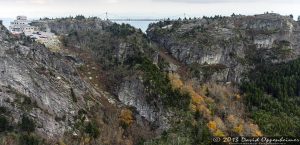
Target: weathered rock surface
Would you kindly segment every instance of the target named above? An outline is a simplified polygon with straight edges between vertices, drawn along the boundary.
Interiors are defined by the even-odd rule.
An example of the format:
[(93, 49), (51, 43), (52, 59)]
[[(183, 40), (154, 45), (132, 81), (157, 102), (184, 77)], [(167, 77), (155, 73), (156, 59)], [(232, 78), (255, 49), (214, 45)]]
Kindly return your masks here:
[[(69, 122), (74, 122), (73, 116), (77, 114), (79, 108), (81, 108), (85, 103), (82, 97), (83, 95), (88, 89), (86, 85), (81, 79), (74, 68), (72, 62), (68, 61), (62, 56), (59, 54), (50, 52), (48, 49), (40, 45), (34, 44), (27, 46), (21, 45), (22, 41), (6, 42), (2, 40), (8, 36), (1, 36), (0, 45), (0, 86), (6, 89), (9, 93), (2, 92), (1, 95), (2, 105), (13, 110), (13, 117), (18, 121), (20, 116), (24, 114), (29, 114), (36, 120), (39, 127), (37, 130), (43, 135), (51, 137), (62, 136), (64, 132), (71, 128)], [(78, 103), (73, 102), (71, 96), (71, 87), (78, 98)], [(31, 103), (27, 104), (18, 101), (25, 98), (29, 98)], [(28, 104), (29, 110), (25, 110), (21, 107)], [(66, 119), (62, 121), (55, 121), (59, 117)]]
[(102, 30), (113, 23), (109, 22), (111, 21), (105, 21), (98, 18), (91, 18), (80, 20), (78, 20), (74, 18), (61, 18), (59, 19), (47, 20), (43, 20), (37, 21), (32, 23), (32, 25), (37, 26), (43, 31), (51, 30), (52, 31), (59, 34), (67, 34), (73, 31), (87, 31), (98, 30)]
[[(167, 130), (170, 126), (169, 119), (173, 117), (171, 112), (166, 111), (161, 100), (147, 100), (147, 87), (143, 82), (143, 71), (137, 69), (141, 64), (133, 61), (135, 56), (146, 56), (150, 59), (154, 58), (157, 65), (161, 64), (159, 56), (171, 63), (164, 70), (170, 72), (186, 71), (183, 67), (187, 66), (193, 76), (202, 81), (223, 82), (240, 82), (244, 73), (256, 65), (265, 62), (271, 62), (275, 63), (290, 60), (298, 57), (300, 53), (299, 44), (299, 24), (289, 17), (272, 14), (262, 15), (207, 18), (191, 20), (163, 22), (151, 25), (147, 32), (150, 39), (160, 45), (161, 49), (156, 50), (148, 42), (145, 35), (128, 26), (114, 25), (110, 22), (94, 18), (80, 20), (72, 19), (60, 19), (43, 21), (33, 24), (45, 30), (50, 30), (59, 35), (66, 50), (64, 53), (58, 52), (52, 52), (42, 45), (35, 43), (28, 42), (24, 39), (16, 38), (10, 34), (1, 24), (0, 27), (0, 105), (10, 110), (14, 125), (18, 124), (23, 113), (28, 115), (36, 121), (37, 125), (36, 131), (46, 138), (57, 139), (63, 136), (67, 132), (77, 135), (79, 131), (74, 128), (79, 111), (86, 110), (94, 113), (84, 116), (86, 121), (98, 119), (102, 134), (95, 144), (105, 142), (109, 144), (121, 144), (125, 141), (136, 143), (141, 137), (147, 139), (154, 137), (157, 130)], [(119, 115), (121, 108), (133, 107), (135, 120), (131, 127), (126, 130), (120, 126)], [(110, 86), (107, 90), (96, 86), (101, 83)], [(73, 54), (66, 54), (69, 50)]]
[[(93, 144), (98, 144), (104, 142), (107, 144), (122, 144), (125, 142), (134, 143), (143, 138), (148, 138), (154, 135), (150, 129), (148, 121), (142, 118), (136, 113), (135, 120), (127, 130), (133, 130), (124, 137), (124, 130), (120, 124), (119, 114), (124, 105), (113, 98), (111, 94), (94, 86), (93, 82), (77, 70), (84, 65), (89, 66), (86, 62), (76, 55), (65, 52), (52, 52), (44, 46), (35, 42), (31, 42), (23, 37), (18, 38), (11, 35), (4, 26), (0, 25), (1, 30), (0, 35), (0, 107), (5, 107), (11, 114), (7, 115), (13, 119), (11, 125), (18, 126), (23, 115), (29, 116), (35, 123), (37, 127), (35, 130), (36, 134), (46, 139), (56, 142), (61, 138), (66, 137), (66, 143), (75, 144), (79, 144), (83, 141), (74, 139), (79, 136), (84, 136), (84, 131), (78, 129), (78, 123), (83, 112), (88, 111), (84, 116), (84, 122), (92, 121), (97, 123), (101, 134)], [(66, 33), (74, 29), (92, 29), (95, 25), (79, 26), (69, 26), (69, 23), (65, 28), (63, 24), (55, 23), (58, 28), (54, 29), (60, 32)], [(141, 127), (143, 131), (137, 132)], [(84, 123), (81, 127), (85, 127)]]
[(121, 86), (118, 95), (119, 100), (122, 102), (126, 105), (135, 107), (139, 114), (146, 119), (151, 122), (161, 130), (165, 130), (169, 128), (170, 127), (168, 122), (167, 113), (164, 109), (162, 104), (160, 103), (162, 102), (157, 101), (155, 107), (152, 102), (147, 101), (147, 93), (145, 90), (144, 85), (141, 79), (141, 78), (132, 77), (129, 79), (125, 80), (123, 84)]
[[(194, 70), (200, 69), (200, 75), (196, 75), (202, 80), (206, 77), (201, 69), (202, 68), (213, 68), (217, 70), (212, 72), (213, 76), (208, 80), (226, 82), (240, 82), (242, 74), (247, 70), (247, 68), (259, 63), (267, 61), (276, 62), (289, 60), (299, 56), (299, 24), (288, 16), (282, 16), (275, 14), (261, 14), (263, 15), (247, 16), (220, 17), (210, 18), (206, 18), (191, 20), (173, 21), (169, 21), (153, 24), (147, 31), (149, 38), (157, 43), (166, 50), (174, 57), (185, 65), (194, 66)], [(219, 68), (214, 68), (215, 65), (223, 66)]]
[[(101, 65), (104, 72), (108, 73), (108, 78), (113, 82), (105, 84), (111, 88), (110, 93), (114, 94), (117, 99), (124, 105), (131, 106), (135, 108), (138, 113), (138, 117), (140, 116), (151, 122), (161, 130), (168, 128), (168, 125), (166, 117), (166, 113), (160, 103), (155, 106), (146, 101), (147, 93), (143, 83), (139, 77), (142, 78), (140, 75), (136, 76), (137, 73), (130, 66), (134, 57), (141, 56), (150, 56), (150, 59), (154, 54), (154, 50), (149, 46), (146, 38), (143, 33), (130, 26), (113, 24), (108, 21), (98, 21), (98, 19), (90, 19), (82, 20), (67, 19), (63, 20), (59, 20), (47, 21), (41, 24), (48, 27), (53, 31), (58, 33), (58, 35), (69, 35), (64, 38), (68, 43), (66, 44), (73, 49), (86, 49), (92, 52), (90, 57), (97, 61), (97, 63)], [(98, 41), (95, 41), (95, 36)]]

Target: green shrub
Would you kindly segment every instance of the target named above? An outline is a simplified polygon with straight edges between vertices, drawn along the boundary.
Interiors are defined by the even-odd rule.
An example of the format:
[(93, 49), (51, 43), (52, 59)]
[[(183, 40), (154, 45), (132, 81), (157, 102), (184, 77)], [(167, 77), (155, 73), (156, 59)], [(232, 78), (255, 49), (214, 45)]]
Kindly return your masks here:
[(246, 94), (245, 100), (248, 108), (251, 113), (254, 120), (260, 127), (265, 134), (275, 136), (280, 136), (284, 135), (295, 136), (299, 135), (300, 126), (298, 122), (300, 118), (300, 98), (299, 100), (300, 92), (300, 59), (280, 64), (270, 64), (268, 63), (262, 64), (257, 67), (249, 73), (247, 81), (243, 81), (241, 87), (242, 91)]
[(4, 116), (0, 116), (0, 132), (3, 132), (7, 130), (9, 124), (7, 118)]
[[(206, 121), (202, 119), (201, 120), (202, 116), (199, 112), (194, 114), (193, 116), (191, 112), (181, 111), (180, 112), (176, 112), (176, 119), (172, 121), (171, 127), (169, 130), (165, 131), (161, 134), (161, 137), (150, 141), (147, 141), (147, 144), (152, 145), (167, 145), (171, 144), (188, 145), (210, 145), (211, 143), (211, 138), (212, 136), (205, 122)], [(196, 120), (193, 118), (197, 118)]]
[(295, 132), (296, 134), (299, 130), (300, 126), (299, 124), (300, 120), (297, 116), (290, 116), (283, 112), (275, 114), (268, 111), (260, 110), (253, 112), (253, 116), (254, 120), (256, 120), (261, 129), (267, 134), (269, 134), (275, 136), (283, 136), (281, 135), (288, 136), (295, 136)]
[(41, 141), (38, 139), (39, 138), (31, 134), (22, 134), (20, 137), (20, 145), (39, 145)]
[(74, 18), (77, 20), (84, 20), (86, 18), (82, 15), (78, 15)]
[(85, 133), (89, 134), (91, 137), (96, 138), (100, 135), (99, 127), (97, 126), (95, 122), (88, 122), (90, 123), (86, 124), (85, 129)]
[(35, 128), (36, 126), (34, 121), (28, 117), (24, 115), (23, 114), (22, 119), (20, 125), (20, 127), (22, 131), (31, 132), (35, 131)]
[(7, 113), (7, 109), (6, 108), (1, 106), (0, 109), (0, 114), (4, 114)]
[(116, 23), (114, 23), (114, 24), (110, 26), (108, 30), (113, 33), (113, 35), (117, 36), (121, 36), (122, 37), (130, 35), (134, 33), (135, 33), (135, 28), (129, 25), (130, 24), (125, 24), (123, 23), (120, 25)]
[(172, 86), (169, 79), (166, 74), (161, 71), (156, 65), (151, 62), (148, 58), (140, 56), (135, 56), (126, 61), (128, 62), (127, 63), (135, 66), (138, 70), (142, 70), (143, 72), (144, 85), (145, 85), (147, 93), (149, 94), (146, 99), (149, 102), (153, 102), (151, 101), (159, 96), (162, 101), (163, 105), (166, 107), (175, 107), (175, 108), (187, 110), (190, 103), (190, 95), (187, 93), (183, 93), (180, 91), (176, 89), (172, 89)]
[(73, 88), (70, 89), (71, 93), (71, 97), (74, 103), (75, 102), (76, 103), (78, 101), (73, 89)]

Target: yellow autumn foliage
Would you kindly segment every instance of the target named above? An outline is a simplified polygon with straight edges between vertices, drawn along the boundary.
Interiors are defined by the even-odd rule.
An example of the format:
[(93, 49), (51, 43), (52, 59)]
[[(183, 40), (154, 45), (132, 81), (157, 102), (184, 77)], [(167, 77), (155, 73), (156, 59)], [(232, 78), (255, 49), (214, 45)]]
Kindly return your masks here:
[[(246, 122), (241, 118), (238, 117), (236, 112), (230, 112), (226, 118), (229, 124), (225, 124), (224, 121), (220, 117), (212, 115), (212, 111), (210, 109), (212, 105), (216, 109), (221, 110), (225, 110), (235, 107), (227, 106), (233, 101), (239, 101), (242, 99), (241, 95), (237, 93), (231, 88), (227, 86), (223, 86), (215, 84), (206, 84), (199, 87), (195, 86), (195, 84), (191, 81), (187, 82), (183, 82), (178, 74), (174, 73), (169, 73), (168, 77), (169, 77), (171, 84), (173, 89), (178, 89), (182, 92), (186, 92), (190, 94), (191, 98), (190, 108), (193, 112), (198, 111), (203, 115), (203, 117), (209, 121), (207, 124), (208, 127), (214, 136), (218, 136), (221, 137), (226, 135), (226, 130), (232, 129), (232, 131), (240, 135), (244, 135), (244, 134), (248, 135), (249, 133), (253, 136), (263, 136), (257, 125)], [(204, 95), (208, 94), (208, 93), (218, 99), (223, 101), (219, 102), (215, 102), (215, 99)], [(131, 118), (123, 119), (124, 120), (131, 120)], [(195, 122), (192, 123), (195, 125)], [(232, 96), (234, 97), (227, 97)], [(240, 110), (235, 110), (238, 111)]]
[(212, 98), (206, 97), (205, 96), (204, 100), (206, 103), (207, 104), (214, 104), (215, 102)]
[(220, 117), (215, 116), (214, 119), (215, 123), (216, 121), (217, 127), (218, 129), (223, 130), (227, 130), (227, 128), (223, 121)]
[(213, 131), (213, 136), (222, 137), (226, 136), (225, 135), (223, 131), (222, 133), (222, 131), (218, 129), (218, 131), (217, 129), (214, 133)]
[(241, 96), (238, 94), (236, 94), (236, 99), (239, 100), (241, 99)]
[(198, 123), (197, 120), (193, 119), (191, 122), (192, 126), (194, 126), (194, 128), (197, 124)]
[(250, 123), (250, 127), (252, 134), (252, 136), (262, 136), (262, 133), (259, 129), (257, 125)]
[(234, 125), (238, 124), (238, 120), (234, 115), (230, 114), (231, 115), (228, 115), (227, 119), (230, 123)]
[(180, 80), (180, 76), (178, 74), (174, 73), (169, 73), (168, 76), (170, 81), (172, 85), (172, 88), (175, 89), (181, 89), (184, 85), (182, 81)]
[(61, 138), (58, 142), (58, 145), (66, 145), (62, 139)]
[(205, 117), (208, 119), (212, 118), (211, 117), (211, 111), (204, 105), (197, 105), (197, 108), (196, 109), (200, 111), (203, 115)]
[(212, 130), (212, 131), (217, 129), (217, 125), (215, 121), (209, 121), (208, 125), (207, 125), (210, 130)]
[(190, 109), (194, 112), (198, 111), (202, 114), (204, 118), (210, 119), (211, 117), (211, 111), (204, 105), (198, 105), (190, 104)]
[(244, 125), (240, 124), (235, 127), (233, 129), (234, 132), (240, 135), (242, 135), (243, 131), (243, 126)]
[(84, 137), (81, 137), (80, 141), (80, 145), (85, 145), (90, 143), (91, 139), (91, 138), (87, 136), (82, 136)]
[(180, 76), (178, 74), (174, 73), (169, 73), (169, 75), (168, 75), (172, 85), (173, 90), (175, 88), (179, 88), (180, 90), (180, 91), (189, 93), (191, 97), (191, 103), (190, 107), (192, 111), (196, 111), (199, 110), (206, 118), (210, 117), (211, 113), (211, 111), (207, 108), (205, 104), (204, 97), (201, 96), (197, 93), (195, 91), (193, 87), (192, 82), (189, 82), (184, 85), (184, 83), (180, 80)]
[(190, 109), (194, 112), (198, 111), (197, 110), (197, 106), (193, 104), (190, 104)]
[(86, 144), (90, 143), (91, 139), (90, 137), (85, 137), (84, 140), (85, 145)]
[(198, 104), (203, 103), (203, 98), (200, 96), (196, 94), (195, 96), (195, 94), (191, 96), (192, 100), (192, 104)]
[(262, 132), (259, 130), (255, 130), (254, 136), (262, 136)]
[(201, 95), (204, 96), (206, 96), (204, 95), (208, 93), (208, 88), (206, 84), (203, 85), (197, 88), (196, 92)]
[(196, 96), (197, 94), (194, 90), (194, 89), (191, 83), (186, 84), (183, 88), (183, 91), (189, 92), (191, 96)]
[(184, 91), (189, 93), (191, 97), (191, 101), (192, 101), (191, 103), (197, 106), (198, 105), (206, 103), (204, 101), (204, 97), (203, 97), (197, 93), (195, 91), (191, 83), (188, 83), (190, 84), (184, 86), (183, 88), (183, 92)]
[(120, 118), (121, 122), (129, 126), (133, 121), (134, 120), (132, 111), (128, 109), (124, 109), (122, 110), (121, 111)]

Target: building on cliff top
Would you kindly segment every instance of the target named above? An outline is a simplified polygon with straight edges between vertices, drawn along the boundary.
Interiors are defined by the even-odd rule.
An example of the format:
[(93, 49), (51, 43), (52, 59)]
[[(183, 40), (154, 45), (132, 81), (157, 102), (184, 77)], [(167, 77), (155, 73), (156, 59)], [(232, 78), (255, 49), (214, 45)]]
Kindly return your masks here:
[(13, 34), (17, 34), (26, 33), (24, 34), (32, 33), (37, 30), (36, 27), (30, 25), (30, 22), (32, 21), (27, 20), (27, 17), (25, 16), (17, 16), (16, 20), (14, 20), (14, 21), (10, 23), (9, 29)]

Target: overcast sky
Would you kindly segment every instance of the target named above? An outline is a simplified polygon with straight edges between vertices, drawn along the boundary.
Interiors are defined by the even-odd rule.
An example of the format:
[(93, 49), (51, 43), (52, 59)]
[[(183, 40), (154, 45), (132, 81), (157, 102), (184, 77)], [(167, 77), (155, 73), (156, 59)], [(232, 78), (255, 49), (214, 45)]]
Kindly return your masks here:
[(31, 18), (37, 18), (46, 16), (49, 17), (58, 17), (82, 14), (86, 16), (99, 16), (104, 17), (105, 12), (109, 13), (111, 17), (153, 17), (170, 17), (181, 16), (185, 13), (189, 16), (195, 16), (200, 17), (204, 15), (210, 16), (215, 15), (231, 15), (232, 13), (249, 15), (263, 13), (267, 11), (279, 13), (285, 15), (293, 14), (296, 18), (300, 13), (300, 0), (0, 0), (0, 18), (11, 18), (20, 15), (26, 15)]

